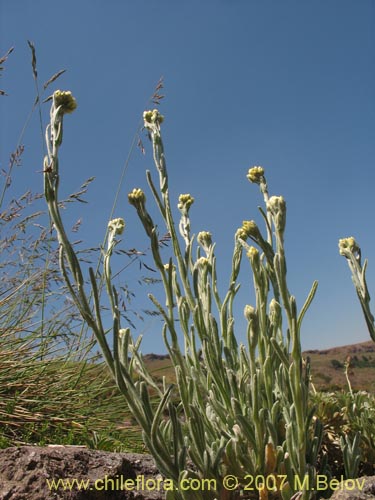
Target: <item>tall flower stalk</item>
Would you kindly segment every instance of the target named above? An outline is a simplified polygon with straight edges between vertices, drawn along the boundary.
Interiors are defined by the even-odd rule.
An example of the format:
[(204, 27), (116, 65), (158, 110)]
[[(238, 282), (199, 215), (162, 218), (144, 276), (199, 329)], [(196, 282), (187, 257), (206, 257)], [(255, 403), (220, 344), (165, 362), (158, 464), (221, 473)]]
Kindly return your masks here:
[[(45, 161), (45, 196), (60, 243), (60, 265), (71, 294), (83, 317), (95, 334), (109, 368), (136, 419), (142, 428), (144, 441), (164, 476), (174, 482), (175, 487), (165, 492), (168, 499), (238, 499), (245, 492), (252, 478), (264, 478), (253, 489), (251, 498), (290, 500), (297, 491), (303, 499), (314, 498), (315, 475), (322, 436), (322, 426), (308, 407), (309, 365), (302, 359), (300, 339), (302, 319), (313, 298), (317, 286), (315, 282), (300, 312), (287, 286), (284, 235), (286, 223), (286, 203), (282, 196), (269, 196), (263, 167), (249, 169), (248, 179), (259, 186), (265, 202), (264, 217), (266, 238), (254, 221), (245, 221), (236, 232), (228, 291), (222, 300), (219, 293), (214, 243), (210, 231), (200, 231), (195, 239), (191, 232), (190, 210), (195, 200), (189, 193), (180, 195), (177, 207), (180, 213), (179, 225), (175, 223), (169, 191), (167, 170), (161, 128), (164, 118), (157, 110), (145, 111), (144, 124), (152, 143), (154, 162), (159, 179), (158, 188), (148, 170), (146, 176), (153, 198), (171, 238), (173, 253), (167, 261), (161, 252), (157, 227), (146, 206), (146, 196), (142, 188), (135, 188), (128, 195), (129, 202), (136, 210), (151, 245), (153, 258), (164, 288), (165, 299), (161, 300), (152, 294), (148, 296), (163, 317), (162, 336), (175, 371), (175, 384), (168, 386), (165, 379), (160, 383), (146, 370), (140, 350), (141, 338), (134, 340), (128, 328), (122, 328), (116, 290), (111, 281), (111, 256), (125, 225), (123, 219), (110, 220), (108, 241), (103, 267), (112, 314), (113, 349), (109, 344), (102, 322), (98, 291), (93, 270), (89, 271), (94, 304), (91, 309), (85, 289), (82, 270), (65, 233), (58, 206), (58, 149), (61, 145), (63, 116), (76, 105), (70, 93), (56, 92), (52, 99), (51, 122), (47, 130), (48, 155)], [(239, 288), (238, 279), (244, 248), (251, 268), (256, 298), (255, 305), (246, 305), (247, 335), (246, 345), (238, 342), (234, 330), (235, 322), (233, 304)], [(179, 485), (197, 479), (212, 480), (210, 491), (183, 490)]]
[(365, 319), (368, 330), (372, 340), (375, 342), (375, 323), (374, 317), (370, 309), (370, 296), (366, 281), (367, 259), (365, 260), (363, 266), (361, 260), (361, 250), (355, 239), (352, 237), (339, 239), (339, 253), (347, 259), (347, 262), (352, 275), (352, 280), (355, 287), (358, 298), (360, 302)]
[[(375, 320), (370, 307), (370, 296), (366, 282), (367, 258), (362, 265), (361, 249), (354, 237), (339, 239), (339, 253), (346, 258), (352, 276), (352, 280), (360, 303), (365, 320), (371, 338), (375, 343)], [(347, 477), (356, 477), (358, 472), (359, 463), (361, 458), (361, 447), (366, 448), (368, 441), (365, 426), (363, 426), (362, 434), (358, 430), (351, 439), (349, 435), (341, 436), (340, 440), (340, 444), (343, 454), (345, 470)], [(348, 373), (350, 365), (350, 356), (345, 363), (345, 375), (347, 380), (351, 402), (351, 410), (354, 415), (359, 416), (363, 422), (367, 421), (363, 415), (366, 411), (358, 402), (360, 397), (360, 393), (355, 394), (352, 389)]]

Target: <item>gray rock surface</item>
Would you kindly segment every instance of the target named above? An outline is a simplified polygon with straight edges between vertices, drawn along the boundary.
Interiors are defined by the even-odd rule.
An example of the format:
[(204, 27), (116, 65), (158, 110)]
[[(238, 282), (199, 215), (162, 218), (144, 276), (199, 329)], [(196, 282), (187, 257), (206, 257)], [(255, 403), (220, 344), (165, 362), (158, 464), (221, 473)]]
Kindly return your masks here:
[[(49, 446), (45, 447), (29, 446), (22, 446), (0, 450), (0, 500), (160, 500), (164, 499), (163, 483), (152, 457), (148, 455), (104, 452), (75, 446)], [(340, 484), (330, 500), (375, 500), (375, 476), (366, 476)], [(53, 479), (57, 488), (50, 487)], [(71, 490), (67, 485), (66, 480), (70, 480)]]
[[(0, 450), (0, 500), (48, 500), (52, 499), (81, 500), (123, 500), (127, 499), (142, 500), (155, 500), (165, 498), (161, 487), (157, 492), (157, 482), (162, 480), (151, 456), (147, 455), (105, 452), (74, 446), (49, 446), (45, 447), (29, 446), (22, 446)], [(63, 488), (61, 480), (57, 488), (51, 488), (47, 483), (55, 479), (55, 484), (59, 480), (76, 479), (82, 486), (77, 488), (77, 483), (71, 483), (73, 488)]]
[(340, 484), (338, 489), (334, 493), (331, 498), (331, 500), (375, 500), (375, 476), (365, 476), (354, 480), (347, 480)]

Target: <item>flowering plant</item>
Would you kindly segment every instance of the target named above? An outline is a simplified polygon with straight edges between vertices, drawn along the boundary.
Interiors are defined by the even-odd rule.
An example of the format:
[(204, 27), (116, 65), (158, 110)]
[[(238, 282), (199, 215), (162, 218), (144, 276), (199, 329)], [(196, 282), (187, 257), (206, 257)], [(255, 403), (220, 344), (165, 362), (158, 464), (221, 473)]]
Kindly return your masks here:
[[(112, 312), (113, 349), (109, 344), (102, 324), (98, 288), (93, 270), (89, 271), (94, 304), (91, 309), (85, 290), (82, 270), (64, 230), (58, 204), (58, 149), (61, 144), (63, 115), (74, 108), (67, 92), (62, 103), (58, 98), (61, 94), (54, 95), (51, 110), (51, 122), (47, 130), (48, 155), (45, 160), (45, 198), (60, 241), (60, 262), (62, 273), (83, 318), (94, 332), (108, 366), (135, 417), (142, 428), (144, 441), (164, 476), (178, 485), (183, 480), (203, 479), (214, 480), (214, 488), (209, 491), (187, 491), (172, 489), (165, 494), (171, 499), (243, 499), (251, 476), (264, 478), (253, 491), (257, 498), (291, 499), (295, 494), (304, 499), (313, 498), (318, 461), (321, 473), (325, 472), (325, 461), (321, 452), (322, 426), (308, 405), (309, 381), (309, 362), (302, 359), (300, 336), (302, 321), (318, 287), (316, 281), (300, 312), (287, 284), (284, 239), (286, 220), (286, 202), (282, 196), (269, 196), (264, 168), (258, 166), (248, 170), (248, 180), (260, 186), (266, 209), (261, 211), (265, 224), (266, 237), (254, 221), (245, 221), (236, 232), (229, 285), (224, 299), (220, 298), (214, 246), (209, 231), (199, 231), (196, 244), (191, 232), (190, 211), (194, 199), (189, 193), (179, 196), (178, 208), (180, 212), (179, 235), (176, 230), (169, 193), (168, 179), (161, 128), (164, 118), (157, 110), (144, 112), (144, 125), (152, 142), (154, 161), (160, 180), (157, 188), (148, 170), (146, 176), (151, 192), (171, 238), (173, 254), (166, 265), (160, 252), (157, 228), (146, 206), (146, 197), (142, 188), (133, 189), (128, 196), (130, 204), (134, 206), (151, 244), (152, 254), (164, 288), (165, 306), (153, 294), (148, 295), (163, 318), (162, 336), (174, 368), (176, 383), (172, 385), (155, 380), (145, 366), (140, 350), (141, 338), (134, 339), (129, 328), (122, 328), (116, 290), (111, 281), (111, 255), (125, 224), (123, 219), (111, 220), (108, 226), (108, 244), (105, 252), (103, 272)], [(244, 308), (247, 327), (246, 345), (239, 344), (235, 335), (233, 305), (239, 286), (237, 282), (244, 249), (252, 270), (256, 302)], [(234, 483), (228, 484), (227, 477), (234, 478)]]

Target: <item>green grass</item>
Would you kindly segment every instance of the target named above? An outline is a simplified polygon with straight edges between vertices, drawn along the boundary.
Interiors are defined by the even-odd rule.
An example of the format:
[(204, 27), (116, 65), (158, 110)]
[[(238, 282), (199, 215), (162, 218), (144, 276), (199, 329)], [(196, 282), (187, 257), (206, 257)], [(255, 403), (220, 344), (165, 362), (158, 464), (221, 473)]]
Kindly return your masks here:
[(140, 432), (133, 424), (131, 414), (127, 411), (124, 399), (110, 379), (105, 365), (80, 362), (67, 362), (51, 360), (44, 362), (35, 361), (27, 363), (27, 370), (8, 369), (6, 378), (3, 373), (1, 377), (3, 382), (0, 389), (0, 447), (4, 448), (12, 445), (31, 444), (43, 445), (54, 444), (86, 445), (91, 448), (114, 451), (144, 451)]

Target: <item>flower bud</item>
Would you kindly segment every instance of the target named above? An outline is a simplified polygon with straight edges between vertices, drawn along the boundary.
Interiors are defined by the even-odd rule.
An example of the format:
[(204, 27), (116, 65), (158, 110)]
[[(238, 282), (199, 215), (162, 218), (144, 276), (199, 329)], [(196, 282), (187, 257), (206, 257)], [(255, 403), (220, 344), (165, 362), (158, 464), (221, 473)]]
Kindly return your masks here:
[(250, 262), (252, 270), (253, 270), (254, 276), (258, 280), (260, 276), (260, 255), (258, 249), (252, 246), (250, 246), (246, 254)]
[(251, 246), (248, 251), (247, 254), (247, 256), (250, 260), (252, 264), (254, 263), (259, 264), (260, 260), (259, 253), (258, 249), (253, 246)]
[(244, 309), (244, 315), (248, 322), (253, 321), (257, 319), (257, 315), (256, 310), (253, 306), (250, 305), (246, 305)]
[(212, 245), (212, 236), (210, 232), (204, 231), (202, 231), (198, 233), (197, 237), (197, 241), (202, 247), (205, 251), (207, 253), (208, 253)]
[(122, 328), (123, 329), (119, 329), (118, 333), (118, 337), (121, 339), (123, 339), (125, 336), (127, 332), (127, 330)]
[(282, 315), (281, 308), (280, 304), (273, 298), (270, 303), (269, 306), (269, 315), (270, 321), (272, 325), (277, 326), (280, 324)]
[(286, 222), (286, 202), (282, 196), (272, 196), (267, 202), (267, 209), (272, 215), (274, 220), (275, 226), (278, 231), (282, 233), (284, 231)]
[(281, 196), (273, 196), (268, 200), (267, 205), (268, 210), (270, 210), (272, 214), (275, 214), (286, 211), (286, 204), (284, 198)]
[(259, 325), (257, 312), (254, 307), (250, 305), (246, 305), (244, 309), (244, 314), (245, 318), (248, 322), (248, 327), (249, 343), (254, 349), (258, 341), (259, 333)]

